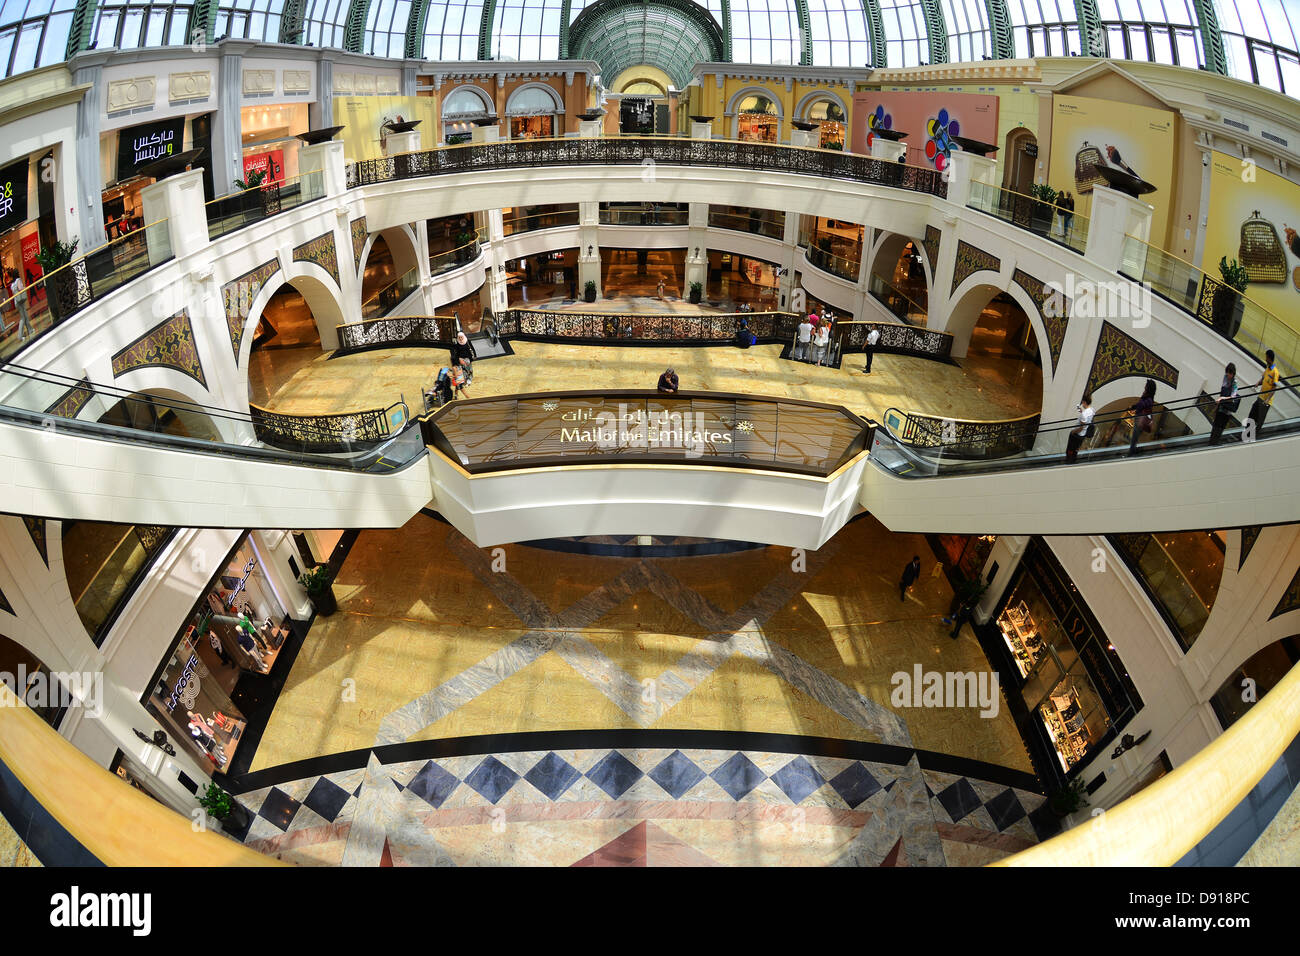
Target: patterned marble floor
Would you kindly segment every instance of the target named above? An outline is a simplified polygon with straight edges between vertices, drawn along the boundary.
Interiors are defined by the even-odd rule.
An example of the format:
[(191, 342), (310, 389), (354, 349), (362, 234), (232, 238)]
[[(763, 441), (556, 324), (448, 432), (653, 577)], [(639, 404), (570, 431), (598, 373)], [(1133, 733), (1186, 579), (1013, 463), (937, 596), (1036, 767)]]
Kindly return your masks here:
[[(1035, 833), (1021, 818), (1037, 808), (1028, 758), (1003, 700), (991, 720), (968, 708), (897, 708), (890, 701), (894, 672), (924, 670), (989, 671), (971, 632), (953, 642), (940, 622), (952, 592), (927, 558), (915, 591), (899, 602), (896, 580), (912, 553), (928, 554), (921, 537), (890, 534), (871, 518), (858, 519), (800, 566), (787, 549), (761, 548), (720, 555), (651, 559), (575, 555), (513, 544), (495, 558), (431, 516), (418, 515), (402, 530), (361, 532), (337, 578), (340, 612), (315, 623), (286, 683), (244, 784), (264, 822), (298, 819), (273, 808), (306, 803), (309, 835), (286, 840), (256, 823), (248, 836), (265, 850), (366, 866), (391, 861), (576, 863), (643, 822), (633, 844), (678, 847), (664, 833), (714, 862), (870, 862), (955, 863), (981, 862), (1021, 848)], [(818, 806), (818, 835), (761, 836), (786, 818), (765, 816), (772, 800), (801, 816)], [(515, 820), (442, 812), (461, 781), (465, 808), (531, 803), (544, 807)], [(597, 800), (590, 786), (551, 792), (538, 780), (577, 780), (580, 773), (619, 807), (557, 811), (552, 804)], [(856, 759), (885, 792), (870, 808), (844, 797)], [(981, 806), (1017, 786), (1016, 805), (1002, 795), (984, 835), (944, 828), (983, 822), (968, 794), (981, 794)], [(596, 747), (584, 733), (658, 734), (668, 744)], [(616, 763), (642, 789), (602, 787), (601, 761)], [(517, 830), (492, 852), (472, 836), (491, 824)], [(928, 801), (957, 784), (965, 802), (937, 815)], [(782, 750), (762, 736), (729, 737), (725, 754), (717, 735), (779, 735), (796, 742)], [(680, 794), (662, 786), (680, 772), (692, 781)], [(312, 760), (330, 754), (345, 754), (346, 769)], [(730, 759), (744, 771), (737, 785), (723, 767)], [(738, 842), (753, 851), (743, 859), (725, 849)], [(524, 846), (554, 843), (550, 857)], [(411, 781), (423, 770), (430, 786)], [(413, 786), (425, 804), (410, 802)]]

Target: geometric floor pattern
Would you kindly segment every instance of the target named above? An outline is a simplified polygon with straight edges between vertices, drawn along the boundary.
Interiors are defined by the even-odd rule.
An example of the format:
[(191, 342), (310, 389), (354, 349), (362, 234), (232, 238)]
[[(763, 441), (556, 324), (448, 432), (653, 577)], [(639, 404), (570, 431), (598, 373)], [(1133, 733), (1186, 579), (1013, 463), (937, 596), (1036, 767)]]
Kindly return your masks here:
[[(621, 748), (478, 755), (411, 761), (377, 767), (391, 803), (389, 823), (373, 865), (411, 866), (724, 865), (982, 865), (1037, 843), (1033, 817), (1041, 811), (1044, 797), (1017, 788), (919, 768), (914, 757), (904, 766), (834, 757), (717, 750)], [(356, 820), (365, 769), (357, 769), (279, 784), (239, 796), (255, 817), (243, 841), (251, 848), (292, 863), (339, 866)]]

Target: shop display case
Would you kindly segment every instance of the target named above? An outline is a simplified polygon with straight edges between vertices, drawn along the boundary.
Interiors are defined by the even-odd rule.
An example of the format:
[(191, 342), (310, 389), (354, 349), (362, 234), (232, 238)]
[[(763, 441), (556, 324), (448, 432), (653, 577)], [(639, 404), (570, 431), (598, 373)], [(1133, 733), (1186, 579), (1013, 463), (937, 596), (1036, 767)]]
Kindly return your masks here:
[(1026, 603), (1022, 600), (1017, 604), (1008, 606), (998, 620), (998, 624), (1021, 676), (1025, 678), (1044, 653), (1044, 644)]
[(1062, 684), (1038, 710), (1059, 759), (1063, 770), (1068, 770), (1083, 759), (1092, 740), (1085, 719), (1085, 714), (1076, 689), (1067, 683)]

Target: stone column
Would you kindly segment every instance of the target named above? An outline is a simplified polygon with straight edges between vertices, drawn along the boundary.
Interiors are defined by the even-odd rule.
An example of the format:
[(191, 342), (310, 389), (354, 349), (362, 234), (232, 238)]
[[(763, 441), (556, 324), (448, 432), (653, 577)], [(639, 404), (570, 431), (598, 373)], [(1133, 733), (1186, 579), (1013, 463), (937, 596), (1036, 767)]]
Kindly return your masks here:
[(577, 293), (580, 299), (585, 298), (585, 286), (588, 281), (595, 282), (597, 299), (603, 296), (601, 273), (601, 260), (598, 236), (599, 222), (599, 202), (583, 202), (579, 204), (580, 210), (580, 222)]
[(156, 264), (174, 256), (177, 260), (208, 248), (209, 238), (204, 207), (203, 172), (201, 168), (178, 173), (145, 187), (141, 192), (145, 222), (160, 224), (146, 230), (146, 240), (150, 264)]
[(1102, 185), (1093, 186), (1090, 222), (1085, 250), (1085, 257), (1110, 272), (1117, 272), (1122, 264), (1127, 264), (1126, 272), (1141, 277), (1144, 264), (1145, 246), (1127, 250), (1139, 258), (1131, 262), (1126, 261), (1133, 256), (1126, 256), (1126, 236), (1131, 235), (1145, 243), (1149, 241), (1153, 207), (1139, 199)]
[(476, 215), (476, 220), (481, 219), (488, 236), (485, 263), (488, 272), (486, 285), (488, 297), (487, 305), (496, 313), (504, 312), (508, 307), (507, 276), (505, 271), (503, 254), (504, 228), (501, 208), (495, 208)]
[(961, 207), (967, 206), (972, 197), (972, 184), (979, 183), (989, 186), (996, 185), (996, 164), (995, 160), (964, 151), (954, 151), (949, 158), (949, 163), (945, 172), (948, 182), (947, 200)]
[(687, 251), (685, 263), (685, 278), (682, 297), (688, 300), (691, 283), (700, 282), (702, 298), (706, 290), (707, 282), (708, 248), (707, 237), (709, 203), (690, 203), (688, 213), (688, 228)]
[(241, 126), (242, 70), (242, 55), (223, 51), (218, 75), (217, 108), (212, 125), (212, 169), (215, 194), (221, 196), (232, 192), (234, 180), (243, 178)]
[(783, 310), (806, 311), (806, 305), (800, 304), (796, 310), (793, 300), (795, 294), (794, 277), (801, 218), (801, 213), (786, 211), (784, 220), (783, 243), (780, 265), (782, 269), (778, 285), (778, 308)]
[[(79, 235), (81, 241), (76, 254), (83, 254), (107, 242), (103, 222), (100, 141), (100, 115), (103, 110), (103, 93), (102, 66), (96, 65), (77, 69), (73, 78), (76, 84), (90, 84), (76, 109), (75, 182), (78, 186), (76, 234), (61, 236), (66, 242)], [(66, 160), (62, 172), (70, 173)]]
[(346, 192), (346, 165), (343, 142), (338, 140), (330, 140), (320, 143), (302, 146), (299, 151), (299, 174), (301, 178), (313, 173), (321, 173), (319, 186), (312, 187), (322, 189), (325, 197), (342, 197)]

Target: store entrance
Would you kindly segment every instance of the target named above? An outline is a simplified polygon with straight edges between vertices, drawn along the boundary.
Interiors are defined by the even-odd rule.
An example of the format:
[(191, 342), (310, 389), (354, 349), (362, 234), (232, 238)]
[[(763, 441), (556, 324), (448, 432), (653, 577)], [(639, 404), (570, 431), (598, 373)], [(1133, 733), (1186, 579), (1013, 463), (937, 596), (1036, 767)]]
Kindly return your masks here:
[(1008, 417), (1033, 414), (1041, 409), (1042, 395), (1042, 372), (1039, 345), (1027, 314), (1021, 306), (1005, 292), (998, 292), (982, 309), (972, 332), (966, 356), (959, 360), (963, 369), (987, 388), (991, 387), (1003, 393), (1017, 413)]
[(751, 257), (711, 249), (708, 254), (709, 262), (706, 295), (711, 304), (718, 303), (724, 310), (735, 311), (743, 307), (755, 311), (773, 311), (777, 308), (779, 279), (777, 264)]
[(250, 402), (262, 406), (297, 373), (321, 355), (322, 345), (315, 315), (304, 294), (290, 281), (281, 286), (268, 301), (255, 328), (249, 363)]
[(606, 299), (618, 295), (645, 297), (658, 297), (661, 282), (665, 299), (681, 297), (685, 272), (686, 249), (637, 250), (633, 249), (601, 249), (602, 290)]
[(656, 101), (649, 97), (625, 97), (620, 104), (620, 133), (627, 135), (649, 135), (656, 133)]

